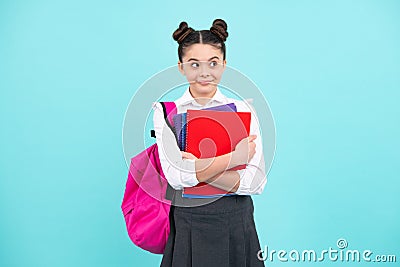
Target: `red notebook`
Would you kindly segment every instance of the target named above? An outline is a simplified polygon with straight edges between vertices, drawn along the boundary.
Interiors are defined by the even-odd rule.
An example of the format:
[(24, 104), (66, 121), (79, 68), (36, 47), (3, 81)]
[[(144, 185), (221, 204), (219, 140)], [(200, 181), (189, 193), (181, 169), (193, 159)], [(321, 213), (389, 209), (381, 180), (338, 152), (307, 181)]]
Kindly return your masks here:
[[(215, 111), (211, 110), (187, 110), (187, 126), (186, 147), (185, 151), (191, 153), (198, 158), (209, 158), (219, 156), (233, 151), (236, 145), (244, 138), (248, 137), (250, 132), (251, 112), (245, 112)], [(230, 192), (217, 188), (206, 183), (200, 183), (193, 187), (184, 187), (183, 196), (212, 196), (229, 194)], [(246, 164), (243, 164), (229, 170), (237, 170), (246, 168)]]

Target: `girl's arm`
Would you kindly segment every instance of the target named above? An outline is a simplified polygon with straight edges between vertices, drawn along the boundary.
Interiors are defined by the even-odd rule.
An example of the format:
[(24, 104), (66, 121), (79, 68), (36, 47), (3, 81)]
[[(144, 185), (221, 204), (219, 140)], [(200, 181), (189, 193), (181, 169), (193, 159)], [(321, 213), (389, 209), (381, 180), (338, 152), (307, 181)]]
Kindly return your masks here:
[(206, 181), (206, 182), (215, 187), (235, 193), (239, 187), (240, 183), (240, 176), (238, 172), (236, 171), (226, 171), (224, 172), (219, 174), (213, 177)]
[(205, 182), (211, 178), (215, 178), (214, 177), (228, 169), (230, 169), (239, 165), (246, 164), (253, 158), (255, 151), (255, 146), (254, 139), (256, 139), (256, 135), (250, 135), (250, 136), (241, 140), (236, 146), (234, 151), (223, 155), (212, 158), (196, 159), (195, 164), (196, 177), (199, 182)]
[[(240, 174), (236, 171), (223, 171), (205, 181), (204, 182), (208, 183), (218, 188), (232, 192), (236, 192), (239, 187), (240, 183)], [(182, 158), (192, 159), (194, 160), (198, 160), (198, 158), (193, 155), (193, 154), (185, 152), (182, 151)]]

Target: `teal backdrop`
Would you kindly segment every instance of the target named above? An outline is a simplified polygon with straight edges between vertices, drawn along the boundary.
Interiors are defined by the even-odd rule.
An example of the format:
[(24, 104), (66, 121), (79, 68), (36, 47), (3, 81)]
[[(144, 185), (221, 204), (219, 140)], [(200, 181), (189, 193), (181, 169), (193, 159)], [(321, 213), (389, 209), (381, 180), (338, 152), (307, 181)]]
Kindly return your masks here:
[[(122, 145), (122, 128), (125, 111), (133, 94), (150, 76), (177, 63), (177, 44), (170, 36), (183, 19), (196, 29), (208, 29), (215, 18), (223, 18), (228, 22), (227, 63), (251, 78), (263, 92), (273, 113), (276, 127), (276, 154), (263, 195), (254, 197), (256, 223), (262, 247), (277, 251), (338, 249), (336, 242), (343, 237), (351, 250), (371, 250), (374, 255), (397, 255), (396, 263), (380, 263), (376, 266), (398, 266), (400, 261), (400, 178), (399, 174), (400, 114), (400, 2), (395, 0), (315, 1), (249, 1), (234, 3), (230, 1), (75, 1), (4, 1), (0, 2), (0, 230), (0, 266), (158, 266), (162, 257), (137, 249), (129, 240), (120, 208), (127, 172)], [(373, 262), (336, 262), (325, 259), (324, 263), (280, 261), (276, 258), (266, 260), (266, 266), (317, 266), (328, 265), (375, 266)]]

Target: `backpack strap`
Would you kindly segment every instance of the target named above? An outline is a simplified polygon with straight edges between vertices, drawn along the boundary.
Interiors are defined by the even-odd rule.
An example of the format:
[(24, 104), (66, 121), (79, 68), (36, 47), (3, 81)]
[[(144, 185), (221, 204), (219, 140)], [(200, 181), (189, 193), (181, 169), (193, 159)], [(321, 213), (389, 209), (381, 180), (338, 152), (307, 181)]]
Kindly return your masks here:
[[(170, 128), (174, 134), (177, 142), (178, 144), (178, 138), (175, 132), (174, 124), (173, 120), (173, 116), (177, 114), (177, 110), (175, 102), (160, 102), (162, 106), (163, 110), (164, 118), (167, 124)], [(176, 189), (175, 191), (169, 183), (167, 185), (166, 194), (165, 198), (168, 200), (173, 201), (174, 197), (175, 199)]]
[(168, 120), (172, 127), (174, 126), (174, 122), (173, 118), (176, 114), (177, 113), (176, 109), (176, 105), (175, 102), (160, 102), (162, 107), (163, 107), (164, 114), (164, 118), (168, 119)]
[[(175, 135), (177, 141), (178, 141), (177, 137), (175, 133), (174, 123), (173, 121), (173, 117), (177, 114), (177, 110), (175, 102), (160, 102), (161, 105), (163, 110), (164, 118), (167, 124), (172, 131)], [(150, 132), (151, 137), (155, 138), (156, 136), (155, 132), (156, 131), (152, 130)]]
[(178, 145), (178, 138), (175, 132), (175, 129), (173, 120), (173, 116), (177, 114), (177, 111), (175, 102), (160, 102), (161, 106), (162, 105), (164, 117), (166, 123), (171, 130), (174, 134), (177, 143)]
[(173, 127), (174, 127), (173, 117), (177, 114), (177, 110), (175, 102), (160, 102), (163, 108), (164, 116), (165, 119), (169, 127), (174, 131)]

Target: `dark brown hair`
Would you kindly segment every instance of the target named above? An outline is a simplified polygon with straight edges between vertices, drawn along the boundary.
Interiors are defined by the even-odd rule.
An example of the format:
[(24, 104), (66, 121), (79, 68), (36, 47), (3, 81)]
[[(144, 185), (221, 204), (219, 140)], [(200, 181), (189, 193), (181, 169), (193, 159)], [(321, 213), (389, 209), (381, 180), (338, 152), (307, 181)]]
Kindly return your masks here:
[(186, 48), (194, 44), (208, 44), (220, 49), (223, 55), (223, 61), (226, 57), (226, 53), (225, 42), (228, 36), (227, 25), (225, 21), (221, 19), (215, 19), (210, 29), (211, 30), (202, 30), (198, 31), (188, 26), (187, 22), (181, 22), (178, 29), (174, 31), (172, 36), (174, 40), (178, 42), (179, 46), (178, 49), (178, 53), (179, 61), (182, 62), (182, 57), (184, 53)]

